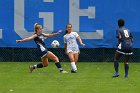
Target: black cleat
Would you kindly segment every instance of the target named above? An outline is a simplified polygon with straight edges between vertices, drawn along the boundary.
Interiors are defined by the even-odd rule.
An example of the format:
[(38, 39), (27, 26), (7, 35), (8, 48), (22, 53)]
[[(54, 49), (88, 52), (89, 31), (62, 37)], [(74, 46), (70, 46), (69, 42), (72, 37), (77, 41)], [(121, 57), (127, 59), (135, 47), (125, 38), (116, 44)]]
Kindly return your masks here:
[(71, 70), (71, 73), (78, 73), (75, 71)]
[(127, 74), (123, 77), (128, 78), (128, 74)]
[(115, 73), (112, 77), (112, 78), (119, 77), (119, 73)]

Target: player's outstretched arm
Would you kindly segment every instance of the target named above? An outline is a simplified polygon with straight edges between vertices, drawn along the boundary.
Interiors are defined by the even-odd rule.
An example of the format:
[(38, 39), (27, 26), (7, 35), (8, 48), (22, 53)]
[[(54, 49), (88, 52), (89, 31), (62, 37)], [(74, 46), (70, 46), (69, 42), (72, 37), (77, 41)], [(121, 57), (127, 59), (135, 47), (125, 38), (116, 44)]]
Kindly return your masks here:
[(42, 34), (46, 37), (52, 37), (57, 35), (61, 33), (63, 31), (59, 30), (58, 32), (50, 34), (46, 34), (44, 33)]
[(16, 43), (22, 42), (26, 42), (36, 37), (38, 35), (34, 34), (32, 36), (25, 38), (21, 40), (16, 40)]
[(81, 38), (80, 37), (79, 35), (77, 38), (81, 45), (84, 46), (86, 45), (83, 43)]

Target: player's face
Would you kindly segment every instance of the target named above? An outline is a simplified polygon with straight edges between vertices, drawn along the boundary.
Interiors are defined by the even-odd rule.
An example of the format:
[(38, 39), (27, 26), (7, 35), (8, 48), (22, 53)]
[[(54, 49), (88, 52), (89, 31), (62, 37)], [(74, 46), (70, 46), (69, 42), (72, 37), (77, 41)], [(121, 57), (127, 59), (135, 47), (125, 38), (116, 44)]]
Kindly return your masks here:
[(40, 34), (42, 33), (42, 26), (40, 25), (38, 25), (38, 28), (37, 33)]
[(69, 34), (72, 30), (72, 25), (67, 25), (67, 30)]

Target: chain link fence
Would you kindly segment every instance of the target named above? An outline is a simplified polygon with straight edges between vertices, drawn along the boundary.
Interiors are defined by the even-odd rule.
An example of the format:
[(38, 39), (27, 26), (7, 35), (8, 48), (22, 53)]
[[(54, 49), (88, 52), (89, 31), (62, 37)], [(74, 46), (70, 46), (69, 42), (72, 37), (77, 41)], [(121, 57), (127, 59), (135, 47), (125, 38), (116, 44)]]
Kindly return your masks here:
[[(39, 51), (35, 48), (0, 48), (0, 62), (37, 62), (41, 61)], [(80, 51), (79, 62), (113, 62), (114, 58), (115, 49), (113, 48), (81, 48)], [(54, 48), (49, 48), (48, 50), (53, 52), (53, 53), (59, 57), (60, 61), (64, 62), (68, 62), (69, 61), (68, 57), (65, 53), (63, 48), (58, 48), (52, 49)], [(131, 62), (139, 62), (140, 58), (140, 49), (135, 49), (133, 50), (134, 54), (131, 56), (130, 61)], [(123, 59), (120, 60), (123, 61)], [(49, 61), (51, 61), (50, 59)]]

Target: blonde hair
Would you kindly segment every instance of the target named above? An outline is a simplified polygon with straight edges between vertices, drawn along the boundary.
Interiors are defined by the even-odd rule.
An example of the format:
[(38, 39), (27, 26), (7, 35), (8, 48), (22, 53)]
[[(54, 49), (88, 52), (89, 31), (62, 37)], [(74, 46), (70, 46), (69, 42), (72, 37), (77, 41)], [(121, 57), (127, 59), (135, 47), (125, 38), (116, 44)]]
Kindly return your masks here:
[(34, 32), (37, 32), (38, 26), (37, 27), (38, 23), (35, 23), (34, 26)]

